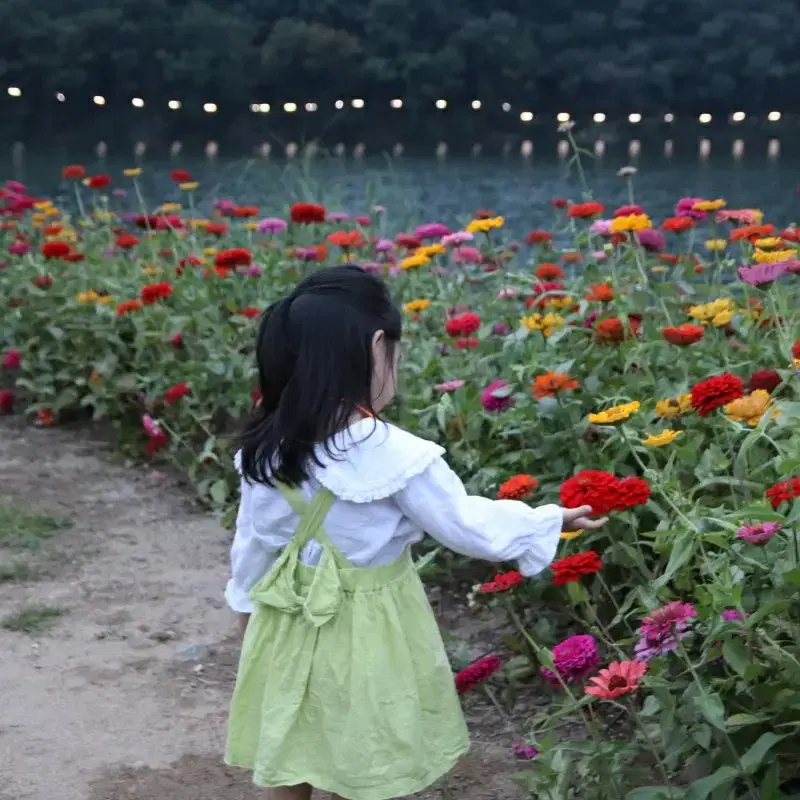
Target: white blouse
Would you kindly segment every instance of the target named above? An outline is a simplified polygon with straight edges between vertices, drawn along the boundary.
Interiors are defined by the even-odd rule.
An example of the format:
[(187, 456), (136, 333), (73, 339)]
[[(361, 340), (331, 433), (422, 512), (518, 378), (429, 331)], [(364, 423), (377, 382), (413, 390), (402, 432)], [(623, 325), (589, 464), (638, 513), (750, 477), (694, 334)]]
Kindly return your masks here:
[[(555, 555), (563, 523), (563, 511), (557, 504), (532, 508), (520, 501), (490, 499), (468, 495), (462, 483), (442, 458), (444, 448), (387, 423), (368, 419), (358, 421), (334, 438), (333, 458), (319, 445), (316, 453), (323, 466), (310, 465), (310, 478), (300, 489), (308, 501), (320, 485), (329, 489), (336, 498), (325, 520), (325, 530), (334, 544), (355, 567), (383, 566), (397, 559), (409, 545), (420, 541), (426, 532), (449, 549), (464, 555), (493, 562), (518, 561), (521, 574), (532, 577), (548, 567)], [(231, 552), (231, 575), (225, 594), (229, 607), (237, 612), (253, 612), (248, 592), (263, 578), (292, 537), (299, 519), (277, 488), (241, 481), (241, 500)], [(303, 563), (315, 565), (321, 556), (321, 545), (311, 540), (300, 553)], [(235, 463), (240, 470), (240, 453)]]

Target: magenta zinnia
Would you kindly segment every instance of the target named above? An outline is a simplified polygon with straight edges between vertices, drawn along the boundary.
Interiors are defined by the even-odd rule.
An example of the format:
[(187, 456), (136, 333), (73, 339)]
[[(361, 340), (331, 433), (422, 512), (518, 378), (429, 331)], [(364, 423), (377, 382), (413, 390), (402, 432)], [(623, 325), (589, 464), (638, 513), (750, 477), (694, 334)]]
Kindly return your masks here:
[(555, 672), (547, 668), (540, 669), (542, 674), (552, 685), (560, 685), (562, 681), (566, 683), (574, 683), (582, 678), (595, 667), (598, 662), (598, 655), (596, 642), (593, 636), (584, 634), (569, 637), (554, 647), (552, 653)]
[(697, 616), (697, 612), (691, 604), (678, 601), (673, 601), (654, 611), (643, 620), (638, 633), (640, 638), (635, 647), (636, 657), (639, 661), (648, 661), (652, 658), (677, 650), (679, 640), (688, 635), (687, 629), (691, 618)]
[(737, 536), (749, 544), (760, 545), (766, 544), (782, 527), (782, 523), (773, 521), (754, 525), (745, 526), (737, 530)]

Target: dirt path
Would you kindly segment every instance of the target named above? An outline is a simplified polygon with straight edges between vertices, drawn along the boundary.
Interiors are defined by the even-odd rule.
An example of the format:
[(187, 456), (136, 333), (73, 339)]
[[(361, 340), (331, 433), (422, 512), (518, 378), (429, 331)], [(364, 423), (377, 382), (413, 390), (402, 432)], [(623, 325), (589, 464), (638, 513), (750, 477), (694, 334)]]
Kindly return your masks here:
[[(238, 652), (229, 635), (231, 620), (222, 600), (229, 536), (212, 518), (191, 510), (184, 495), (163, 475), (116, 465), (106, 445), (87, 430), (37, 430), (5, 422), (0, 425), (0, 511), (0, 579), (0, 623), (17, 630), (0, 629), (0, 797), (4, 800), (258, 800), (264, 796), (250, 785), (248, 776), (221, 765), (225, 718)], [(450, 797), (507, 800), (523, 796), (506, 779), (515, 766), (508, 756), (507, 741), (481, 741), (482, 721), (496, 730), (492, 708), (478, 704), (470, 713), (478, 737), (472, 754), (442, 788), (424, 794), (430, 800)]]

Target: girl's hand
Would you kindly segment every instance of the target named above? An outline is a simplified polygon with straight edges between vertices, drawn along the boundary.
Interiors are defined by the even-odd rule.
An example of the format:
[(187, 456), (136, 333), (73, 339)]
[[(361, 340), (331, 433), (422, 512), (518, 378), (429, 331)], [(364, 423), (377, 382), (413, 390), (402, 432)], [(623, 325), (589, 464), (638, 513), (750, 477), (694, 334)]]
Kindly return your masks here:
[(573, 532), (579, 530), (596, 530), (603, 526), (608, 520), (608, 517), (604, 517), (594, 520), (590, 518), (592, 511), (592, 506), (585, 505), (574, 509), (562, 509), (563, 518), (562, 529), (565, 532)]
[(238, 613), (236, 623), (237, 621), (237, 630), (239, 638), (243, 640), (246, 630), (250, 617), (250, 613)]

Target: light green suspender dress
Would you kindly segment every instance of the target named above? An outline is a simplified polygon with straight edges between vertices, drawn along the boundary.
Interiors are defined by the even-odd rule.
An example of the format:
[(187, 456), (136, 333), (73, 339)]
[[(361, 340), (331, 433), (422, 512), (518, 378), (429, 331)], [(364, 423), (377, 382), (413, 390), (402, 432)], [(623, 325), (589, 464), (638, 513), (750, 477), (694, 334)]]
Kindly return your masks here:
[[(297, 489), (278, 487), (300, 519), (294, 535), (266, 576), (249, 592), (255, 608), (245, 636), (230, 716), (225, 762), (252, 770), (254, 783), (267, 788), (305, 783), (352, 800), (385, 800), (419, 792), (449, 771), (468, 748), (467, 731), (442, 638), (408, 550), (391, 565), (358, 569), (349, 563), (327, 536), (323, 522), (336, 497), (328, 489), (320, 488), (308, 504)], [(318, 567), (301, 564), (300, 551), (313, 539), (323, 548)]]

